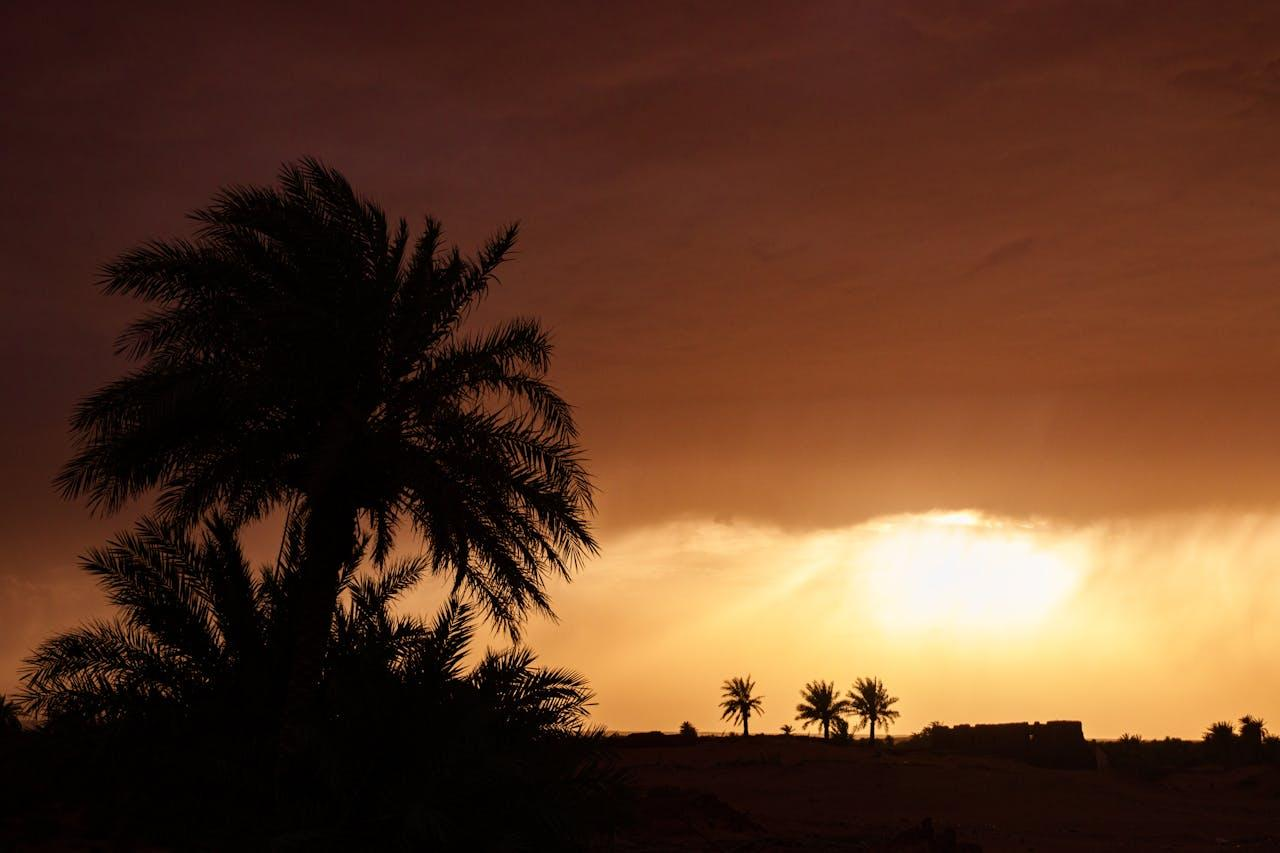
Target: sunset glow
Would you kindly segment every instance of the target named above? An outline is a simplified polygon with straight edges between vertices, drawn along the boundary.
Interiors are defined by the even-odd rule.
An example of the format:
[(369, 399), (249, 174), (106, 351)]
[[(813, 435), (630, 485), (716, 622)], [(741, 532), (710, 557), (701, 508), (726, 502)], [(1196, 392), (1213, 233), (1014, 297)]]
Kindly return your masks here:
[[(576, 662), (600, 688), (598, 720), (622, 730), (673, 727), (685, 718), (713, 732), (722, 727), (713, 714), (716, 672), (750, 670), (766, 697), (780, 697), (783, 711), (760, 725), (787, 723), (785, 705), (795, 689), (812, 678), (836, 678), (839, 684), (873, 672), (920, 700), (905, 708), (897, 730), (912, 731), (932, 720), (982, 722), (1068, 717), (1088, 719), (1091, 737), (1119, 737), (1141, 716), (1145, 735), (1196, 736), (1204, 721), (1237, 706), (1264, 706), (1277, 699), (1280, 664), (1267, 650), (1280, 646), (1280, 515), (1197, 514), (1088, 524), (950, 510), (875, 518), (859, 524), (805, 531), (751, 523), (690, 520), (649, 527), (614, 540), (595, 571), (557, 589), (559, 623), (534, 622), (529, 640), (553, 661)], [(439, 595), (423, 589), (413, 606), (430, 607)]]
[(996, 632), (1034, 627), (1071, 596), (1087, 569), (1087, 555), (1077, 546), (1049, 541), (1034, 524), (1017, 525), (991, 520), (977, 513), (963, 512), (906, 516), (885, 521), (856, 559), (863, 568), (861, 583), (872, 602), (878, 623), (890, 631), (946, 630)]

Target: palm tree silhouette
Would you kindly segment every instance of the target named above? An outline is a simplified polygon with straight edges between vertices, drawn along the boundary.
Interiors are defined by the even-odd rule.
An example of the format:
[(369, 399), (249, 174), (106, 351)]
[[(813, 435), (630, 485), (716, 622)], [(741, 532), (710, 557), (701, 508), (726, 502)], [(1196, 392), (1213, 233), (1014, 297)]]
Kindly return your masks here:
[(1231, 760), (1236, 734), (1233, 724), (1229, 721), (1219, 721), (1210, 725), (1204, 733), (1203, 740), (1212, 756), (1216, 759), (1228, 764)]
[(545, 585), (549, 576), (568, 577), (580, 558), (597, 550), (588, 528), (593, 490), (580, 459), (571, 407), (544, 381), (551, 354), (550, 338), (534, 319), (511, 320), (483, 335), (463, 336), (458, 327), (484, 294), (517, 240), (516, 225), (503, 229), (470, 260), (443, 246), (441, 225), (432, 218), (412, 245), (404, 219), (391, 228), (383, 209), (357, 195), (342, 174), (310, 158), (281, 168), (278, 187), (231, 187), (192, 216), (200, 226), (194, 241), (149, 242), (104, 268), (105, 291), (140, 298), (154, 307), (122, 333), (116, 348), (142, 365), (81, 402), (71, 421), (77, 450), (56, 481), (67, 497), (87, 496), (91, 509), (111, 514), (131, 499), (158, 488), (158, 508), (166, 520), (189, 524), (218, 507), (236, 524), (285, 506), (301, 521), (306, 559), (295, 592), (294, 639), (285, 705), (286, 740), (296, 739), (318, 683), (342, 568), (353, 556), (361, 528), (371, 533), (373, 560), (384, 561), (405, 521), (425, 537), (433, 573), (445, 574), (515, 639), (521, 619), (531, 610), (551, 613)]
[(852, 707), (849, 701), (838, 697), (834, 682), (819, 681), (809, 682), (802, 690), (802, 702), (796, 706), (797, 719), (802, 721), (802, 728), (806, 729), (815, 722), (820, 725), (824, 741), (829, 738), (830, 728), (833, 721), (851, 712)]
[(874, 743), (876, 724), (881, 721), (886, 727), (900, 716), (899, 712), (891, 708), (899, 698), (890, 696), (879, 678), (858, 678), (849, 696), (852, 713), (860, 718), (860, 727), (870, 725), (869, 739)]
[(749, 735), (749, 719), (753, 713), (762, 714), (762, 697), (754, 697), (755, 683), (748, 675), (746, 678), (736, 677), (728, 679), (722, 684), (722, 719), (732, 722), (742, 721), (744, 737)]
[(1229, 721), (1219, 721), (1210, 725), (1204, 733), (1203, 738), (1206, 742), (1229, 742), (1235, 735), (1235, 729), (1233, 724)]
[(1249, 715), (1243, 715), (1239, 721), (1240, 727), (1239, 731), (1242, 738), (1247, 741), (1261, 743), (1268, 733), (1263, 719)]
[(110, 602), (123, 612), (112, 622), (95, 621), (46, 641), (24, 661), (22, 702), (29, 714), (43, 718), (68, 716), (101, 721), (117, 719), (158, 707), (189, 708), (221, 696), (228, 701), (258, 699), (270, 683), (267, 665), (266, 592), (246, 561), (232, 527), (220, 518), (212, 519), (199, 539), (193, 540), (176, 527), (145, 517), (132, 532), (116, 536), (104, 549), (91, 549), (81, 561), (82, 568), (97, 577)]
[[(161, 709), (181, 714), (196, 710), (222, 709), (242, 713), (278, 679), (280, 650), (287, 646), (304, 558), (300, 525), (290, 523), (278, 565), (252, 571), (232, 527), (215, 516), (198, 537), (150, 518), (84, 557), (81, 567), (97, 577), (110, 602), (123, 612), (114, 622), (96, 622), (45, 641), (25, 662), (22, 701), (27, 711), (43, 719), (119, 720)], [(538, 667), (533, 653), (521, 647), (487, 652), (470, 672), (463, 665), (475, 631), (475, 607), (451, 597), (431, 622), (393, 612), (396, 601), (431, 571), (430, 561), (421, 557), (386, 563), (372, 574), (357, 575), (361, 546), (339, 577), (341, 597), (331, 611), (330, 640), (321, 676), (329, 714), (339, 719), (369, 705), (410, 705), (415, 694), (481, 711), (491, 724), (510, 736), (527, 740), (582, 731), (592, 696), (584, 678), (573, 671)]]
[(1241, 743), (1246, 759), (1252, 761), (1260, 759), (1263, 751), (1263, 745), (1268, 733), (1263, 719), (1246, 714), (1239, 719), (1240, 726), (1239, 731)]

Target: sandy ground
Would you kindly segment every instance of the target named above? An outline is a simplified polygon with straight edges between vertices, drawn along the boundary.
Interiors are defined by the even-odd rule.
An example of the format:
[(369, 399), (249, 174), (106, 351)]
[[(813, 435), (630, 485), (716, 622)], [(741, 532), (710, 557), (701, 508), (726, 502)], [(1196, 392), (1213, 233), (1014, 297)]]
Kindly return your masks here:
[[(1116, 771), (1069, 771), (1045, 769), (995, 758), (933, 754), (926, 751), (877, 751), (864, 746), (839, 747), (804, 738), (779, 736), (749, 739), (702, 739), (694, 746), (628, 747), (617, 750), (637, 786), (636, 820), (607, 848), (622, 851), (699, 850), (752, 851), (779, 850), (972, 850), (995, 851), (1280, 850), (1280, 767), (1208, 769), (1147, 779)], [(944, 833), (954, 829), (956, 846)], [(933, 832), (920, 828), (928, 818)]]

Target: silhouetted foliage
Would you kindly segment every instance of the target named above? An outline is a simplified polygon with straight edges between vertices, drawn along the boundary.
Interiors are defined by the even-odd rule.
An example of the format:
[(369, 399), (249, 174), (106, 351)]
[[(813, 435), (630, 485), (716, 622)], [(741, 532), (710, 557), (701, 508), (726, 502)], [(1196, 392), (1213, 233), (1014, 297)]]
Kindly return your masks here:
[(813, 723), (819, 724), (824, 740), (829, 738), (831, 724), (836, 719), (844, 716), (852, 711), (852, 706), (848, 700), (839, 697), (834, 682), (818, 681), (808, 682), (802, 691), (802, 700), (796, 709), (798, 720), (802, 721), (802, 728), (807, 729)]
[(931, 747), (937, 747), (941, 745), (939, 742), (939, 736), (946, 727), (941, 721), (934, 720), (924, 726), (916, 736), (919, 741)]
[[(301, 754), (302, 773), (270, 829), (284, 847), (343, 849), (429, 844), (452, 847), (532, 849), (573, 844), (610, 815), (618, 780), (602, 763), (602, 734), (586, 726), (591, 694), (584, 678), (572, 671), (540, 667), (528, 649), (489, 650), (472, 668), (464, 664), (477, 622), (473, 605), (451, 598), (430, 621), (394, 612), (394, 603), (432, 570), (425, 558), (391, 562), (362, 574), (359, 547), (343, 571), (318, 689), (321, 747)], [(293, 622), (304, 535), (293, 523), (278, 565), (251, 572), (228, 525), (215, 518), (197, 538), (149, 519), (83, 561), (123, 613), (115, 622), (92, 624), (47, 641), (27, 662), (23, 700), (50, 736), (119, 771), (118, 787), (142, 801), (168, 802), (173, 818), (146, 824), (148, 832), (244, 833), (257, 838), (264, 816), (246, 804), (271, 799), (270, 724), (265, 735), (256, 709), (273, 707), (274, 700), (257, 695), (276, 681)], [(496, 789), (511, 799), (498, 814), (479, 815)], [(169, 802), (187, 784), (180, 803)]]
[(682, 737), (689, 740), (694, 740), (698, 738), (698, 733), (695, 727), (690, 722), (685, 721), (680, 724), (678, 733)]
[(1246, 714), (1239, 719), (1239, 733), (1244, 739), (1261, 741), (1268, 733), (1265, 722), (1262, 718), (1256, 717)]
[[(355, 192), (340, 172), (309, 159), (282, 167), (276, 187), (234, 186), (192, 215), (198, 226), (195, 239), (145, 243), (104, 268), (103, 289), (149, 302), (151, 309), (121, 334), (116, 349), (141, 365), (82, 401), (71, 420), (76, 452), (56, 481), (64, 496), (85, 496), (95, 511), (110, 512), (155, 488), (162, 519), (189, 525), (211, 510), (222, 510), (235, 525), (286, 506), (301, 525), (306, 556), (295, 591), (286, 716), (296, 725), (303, 708), (314, 703), (332, 608), (362, 528), (371, 536), (371, 556), (379, 565), (387, 558), (402, 522), (424, 535), (431, 572), (449, 575), (456, 588), (514, 636), (527, 611), (551, 612), (545, 586), (549, 577), (568, 577), (578, 558), (597, 549), (588, 529), (593, 493), (578, 450), (571, 407), (544, 381), (552, 352), (548, 336), (535, 320), (517, 318), (481, 335), (463, 336), (462, 321), (484, 295), (517, 240), (516, 226), (505, 227), (470, 260), (444, 245), (441, 225), (431, 218), (413, 242), (404, 219), (391, 226), (383, 210)], [(101, 635), (100, 640), (131, 648), (132, 636)]]
[(851, 740), (850, 728), (848, 720), (843, 717), (838, 717), (834, 719), (832, 726), (832, 739), (837, 742), (846, 743)]
[(177, 527), (144, 518), (133, 531), (114, 538), (106, 548), (89, 550), (81, 567), (96, 577), (111, 603), (123, 612), (112, 622), (96, 621), (46, 641), (24, 663), (22, 701), (29, 713), (41, 720), (99, 722), (212, 709), (213, 704), (222, 702), (225, 711), (272, 708), (272, 685), (278, 672), (268, 659), (271, 616), (278, 602), (270, 591), (279, 585), (261, 582), (250, 569), (233, 530), (222, 518), (213, 518), (196, 541)]
[(746, 678), (736, 677), (728, 679), (722, 684), (722, 719), (742, 723), (744, 736), (749, 736), (749, 720), (753, 713), (762, 714), (762, 697), (754, 696), (755, 684), (749, 675)]
[(1233, 724), (1228, 721), (1220, 721), (1212, 724), (1207, 728), (1203, 736), (1203, 740), (1210, 754), (1214, 759), (1223, 763), (1228, 763), (1232, 760), (1233, 747), (1236, 735)]
[(793, 734), (794, 730), (792, 726), (788, 724), (783, 724), (780, 728), (781, 733), (785, 736), (790, 736)]
[(19, 715), (19, 709), (17, 704), (7, 698), (4, 694), (0, 694), (0, 736), (21, 732), (23, 727)]
[(1169, 737), (1147, 741), (1138, 735), (1126, 734), (1116, 741), (1102, 745), (1111, 767), (1119, 770), (1132, 771), (1144, 776), (1153, 777), (1166, 772), (1184, 769), (1205, 763), (1208, 757), (1206, 744)]
[(858, 678), (849, 696), (851, 712), (859, 718), (860, 722), (859, 728), (870, 725), (869, 738), (874, 743), (876, 724), (882, 724), (885, 728), (901, 715), (891, 707), (898, 702), (898, 698), (889, 695), (882, 682), (877, 678)]

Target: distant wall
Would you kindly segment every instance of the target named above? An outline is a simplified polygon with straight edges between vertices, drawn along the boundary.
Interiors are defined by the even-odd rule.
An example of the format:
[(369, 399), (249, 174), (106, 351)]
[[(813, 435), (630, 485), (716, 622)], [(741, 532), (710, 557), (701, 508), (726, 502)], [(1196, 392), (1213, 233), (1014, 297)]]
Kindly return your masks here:
[(950, 751), (1008, 757), (1050, 767), (1087, 769), (1097, 766), (1094, 751), (1084, 738), (1082, 724), (1078, 721), (1052, 721), (1044, 723), (1019, 723), (940, 726), (932, 730), (932, 746)]

